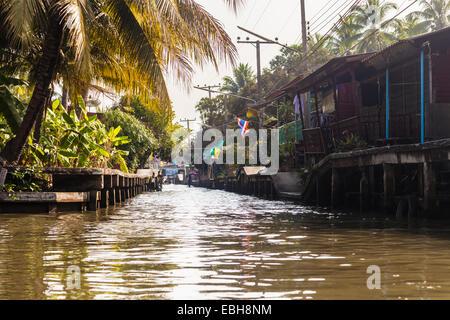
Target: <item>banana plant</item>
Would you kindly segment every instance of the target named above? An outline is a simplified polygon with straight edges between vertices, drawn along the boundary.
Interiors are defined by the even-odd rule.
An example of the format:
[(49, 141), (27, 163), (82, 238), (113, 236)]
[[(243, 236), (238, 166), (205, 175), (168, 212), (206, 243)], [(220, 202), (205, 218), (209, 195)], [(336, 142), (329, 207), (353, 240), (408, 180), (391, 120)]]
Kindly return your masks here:
[(59, 100), (53, 101), (51, 107), (47, 111), (47, 116), (42, 126), (43, 133), (39, 144), (33, 143), (32, 138), (28, 138), (28, 157), (24, 157), (24, 162), (31, 162), (46, 166), (83, 167), (112, 167), (117, 164), (122, 171), (129, 172), (123, 156), (128, 154), (126, 151), (120, 150), (116, 147), (131, 142), (127, 137), (118, 137), (122, 128), (111, 128), (108, 132), (104, 125), (98, 120), (96, 115), (88, 116), (84, 103), (81, 98), (78, 104), (81, 110), (81, 114), (79, 118), (74, 109), (68, 112), (64, 109)]
[(20, 113), (24, 111), (25, 108), (21, 101), (18, 100), (10, 90), (12, 88), (18, 86), (26, 85), (26, 82), (20, 79), (5, 76), (0, 71), (0, 115), (2, 115), (6, 121), (11, 130), (15, 134), (19, 127), (22, 120)]

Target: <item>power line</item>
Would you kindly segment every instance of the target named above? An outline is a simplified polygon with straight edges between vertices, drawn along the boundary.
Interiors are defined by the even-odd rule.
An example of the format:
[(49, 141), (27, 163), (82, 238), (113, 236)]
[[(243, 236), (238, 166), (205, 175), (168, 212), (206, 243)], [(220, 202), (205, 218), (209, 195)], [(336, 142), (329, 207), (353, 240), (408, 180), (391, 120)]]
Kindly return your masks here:
[[(338, 3), (338, 1), (333, 2), (331, 1), (327, 1), (327, 2), (319, 11), (319, 12), (314, 15), (310, 20), (310, 25), (314, 25), (318, 21), (325, 15), (327, 11), (329, 11), (334, 4)], [(327, 10), (322, 13), (322, 10), (327, 8)], [(331, 7), (327, 7), (331, 2)]]
[(254, 30), (256, 26), (259, 22), (267, 10), (271, 2), (271, 0), (268, 0), (266, 6), (263, 11), (259, 18), (253, 27)]
[(300, 2), (297, 1), (297, 4), (294, 10), (292, 10), (291, 14), (289, 16), (286, 20), (282, 28), (278, 31), (277, 35), (281, 34), (282, 30), (283, 32), (284, 30), (287, 25), (291, 20), (295, 13), (296, 15), (297, 11), (297, 10), (299, 6)]
[(345, 10), (346, 10), (353, 0), (345, 0), (341, 10), (337, 12), (334, 12), (334, 11), (324, 19), (324, 20), (314, 27), (311, 26), (311, 24), (310, 23), (311, 32), (312, 33), (318, 33), (326, 27), (328, 23), (333, 20), (338, 16)]
[[(327, 35), (341, 24), (342, 24), (342, 21), (346, 19), (348, 15), (352, 13), (354, 8), (357, 7), (361, 0), (355, 0), (354, 4), (350, 7), (344, 15), (338, 22), (334, 24), (330, 30), (320, 39), (314, 47), (310, 49), (310, 53), (306, 55), (301, 59), (300, 60), (296, 66), (295, 66), (288, 68), (287, 72), (289, 72), (293, 70), (297, 67), (297, 65), (300, 65), (315, 53), (322, 45), (327, 38)], [(279, 81), (275, 83), (269, 91), (270, 92), (271, 91), (281, 83), (281, 79)]]
[[(350, 7), (348, 9), (344, 14), (344, 15), (340, 17), (336, 23), (329, 29), (325, 35), (320, 38), (317, 43), (311, 50), (314, 50), (313, 54), (314, 53), (318, 50), (327, 39), (327, 35), (331, 36), (343, 22), (343, 20), (347, 18), (353, 11), (353, 9), (357, 7), (357, 6), (361, 0), (356, 0), (354, 4)], [(337, 15), (340, 15), (346, 8), (347, 7), (343, 7), (338, 13)], [(297, 40), (299, 37), (296, 40), (297, 43)], [(354, 0), (349, 0), (352, 1)]]
[(244, 24), (247, 24), (248, 21), (253, 12), (254, 8), (255, 10), (256, 4), (257, 4), (259, 0), (254, 0), (254, 3), (250, 11), (249, 10), (249, 14), (248, 14), (246, 19), (245, 20)]
[[(359, 41), (351, 48), (339, 56), (340, 57), (346, 55), (359, 45), (360, 43), (369, 37), (379, 31), (375, 29), (375, 31), (365, 37)], [(419, 0), (415, 0), (404, 9), (399, 12), (393, 17), (389, 20), (383, 24), (387, 24), (394, 20), (397, 17), (404, 12), (418, 1)], [(307, 55), (306, 57), (302, 58), (298, 64), (301, 64), (304, 60), (308, 58), (316, 52), (321, 46), (321, 43), (313, 52), (311, 48), (312, 52)], [(358, 5), (361, 0), (356, 0), (354, 5), (348, 10), (352, 9), (351, 10)], [(275, 87), (279, 85), (281, 81), (279, 81), (268, 91), (272, 91)], [(342, 17), (339, 21), (344, 21), (346, 17)], [(291, 71), (296, 67), (292, 67), (287, 70)], [(320, 41), (321, 40), (319, 40), (318, 45)], [(323, 38), (326, 36), (322, 37)]]
[[(359, 41), (353, 46), (348, 50), (342, 54), (340, 55), (343, 56), (350, 52), (365, 40), (380, 30), (376, 29), (368, 35)], [(396, 15), (387, 21), (382, 24), (386, 25), (389, 24), (391, 22), (401, 14), (404, 12), (417, 2), (419, 0), (414, 0), (414, 1), (402, 10), (399, 13), (399, 10), (398, 10)]]
[[(334, 1), (329, 3), (331, 3), (331, 6), (319, 16), (316, 20), (312, 21), (310, 21), (310, 25), (312, 29), (316, 29), (317, 27), (322, 25), (325, 22), (327, 22), (331, 15), (335, 14), (336, 11), (332, 9), (337, 5), (338, 5), (338, 8), (336, 10), (340, 7), (342, 8), (342, 6), (340, 3), (340, 1)], [(349, 0), (344, 0), (344, 2), (347, 2)], [(325, 16), (328, 15), (328, 17)]]

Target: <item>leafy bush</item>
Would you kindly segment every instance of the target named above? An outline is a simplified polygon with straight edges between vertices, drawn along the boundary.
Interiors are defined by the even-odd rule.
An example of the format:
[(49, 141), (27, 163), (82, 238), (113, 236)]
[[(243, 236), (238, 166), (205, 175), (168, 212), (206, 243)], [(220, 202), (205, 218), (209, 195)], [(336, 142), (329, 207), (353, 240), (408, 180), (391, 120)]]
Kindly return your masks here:
[(336, 144), (336, 152), (345, 152), (355, 150), (362, 149), (367, 147), (367, 143), (363, 140), (357, 135), (350, 133), (351, 134), (346, 134), (343, 139), (337, 141)]
[(16, 170), (8, 173), (5, 183), (2, 189), (7, 192), (36, 192), (45, 191), (49, 190), (48, 177), (40, 171), (35, 169), (27, 168), (24, 170)]
[(83, 103), (81, 110), (81, 115), (79, 119), (74, 109), (68, 113), (56, 99), (47, 111), (47, 116), (41, 127), (42, 133), (41, 140), (37, 143), (33, 141), (33, 134), (28, 139), (28, 144), (24, 149), (21, 159), (20, 164), (24, 165), (53, 167), (57, 166), (70, 167), (112, 167), (115, 165), (119, 166), (124, 172), (129, 172), (123, 157), (128, 153), (116, 147), (130, 142), (127, 137), (117, 137), (121, 127), (111, 128), (107, 131), (105, 126), (98, 120), (96, 115), (88, 117)]
[(151, 131), (142, 123), (132, 115), (121, 111), (117, 109), (115, 109), (104, 114), (102, 121), (106, 126), (107, 128), (122, 127), (122, 134), (130, 138), (130, 143), (119, 147), (120, 149), (129, 153), (124, 158), (129, 168), (135, 169), (144, 166), (150, 156), (151, 152), (156, 148), (156, 141)]

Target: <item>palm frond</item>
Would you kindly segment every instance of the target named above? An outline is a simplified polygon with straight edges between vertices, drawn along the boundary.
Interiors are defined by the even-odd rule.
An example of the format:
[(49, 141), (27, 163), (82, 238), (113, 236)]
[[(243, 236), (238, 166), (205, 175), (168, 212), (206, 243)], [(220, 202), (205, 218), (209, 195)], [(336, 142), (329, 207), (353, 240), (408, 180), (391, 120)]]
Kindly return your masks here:
[(12, 45), (22, 47), (27, 47), (30, 45), (33, 34), (33, 30), (36, 23), (38, 21), (45, 25), (46, 15), (49, 5), (48, 0), (10, 0), (8, 1), (3, 1), (3, 5), (0, 8), (3, 12), (1, 13), (4, 17), (2, 28), (6, 30), (8, 36), (11, 40)]

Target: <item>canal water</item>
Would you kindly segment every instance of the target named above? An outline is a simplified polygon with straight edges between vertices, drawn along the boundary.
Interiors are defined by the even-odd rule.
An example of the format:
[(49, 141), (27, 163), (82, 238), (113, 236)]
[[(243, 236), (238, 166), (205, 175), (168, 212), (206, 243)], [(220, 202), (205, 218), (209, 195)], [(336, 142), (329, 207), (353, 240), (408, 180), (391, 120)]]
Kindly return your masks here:
[[(379, 214), (362, 215), (355, 213), (341, 213), (306, 207), (290, 202), (268, 201), (221, 191), (181, 186), (165, 186), (163, 192), (142, 194), (120, 206), (97, 213), (72, 213), (54, 217), (42, 215), (0, 215), (0, 299), (7, 299), (413, 299), (450, 298), (450, 222), (442, 221), (398, 221)], [(377, 274), (367, 274), (369, 266), (378, 266), (379, 270), (380, 289), (368, 290), (367, 281), (373, 288)]]

